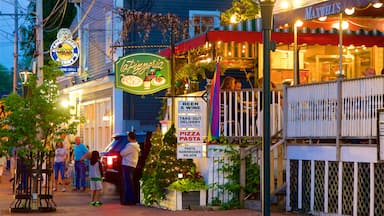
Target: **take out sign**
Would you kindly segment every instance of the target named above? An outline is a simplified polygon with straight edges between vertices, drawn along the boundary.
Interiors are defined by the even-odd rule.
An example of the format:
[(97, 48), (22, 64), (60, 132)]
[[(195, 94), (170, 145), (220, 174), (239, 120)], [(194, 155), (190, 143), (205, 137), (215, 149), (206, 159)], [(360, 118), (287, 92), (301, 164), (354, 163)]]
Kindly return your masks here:
[(203, 142), (202, 138), (201, 131), (197, 129), (193, 129), (195, 130), (178, 130), (178, 142), (181, 143), (201, 143)]

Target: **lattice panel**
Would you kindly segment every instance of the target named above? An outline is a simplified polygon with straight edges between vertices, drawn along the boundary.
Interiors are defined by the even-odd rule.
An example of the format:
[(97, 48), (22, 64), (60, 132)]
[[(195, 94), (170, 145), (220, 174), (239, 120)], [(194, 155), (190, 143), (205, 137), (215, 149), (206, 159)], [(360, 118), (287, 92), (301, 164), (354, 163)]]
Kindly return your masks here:
[(358, 166), (358, 200), (357, 207), (358, 215), (369, 215), (369, 210), (370, 190), (370, 168), (369, 163), (359, 163)]
[(298, 206), (298, 161), (296, 160), (290, 160), (290, 195), (289, 200), (290, 198), (290, 203), (292, 210), (297, 210)]
[(353, 180), (354, 174), (354, 163), (352, 162), (344, 162), (343, 165), (342, 185), (342, 213), (345, 215), (352, 215), (353, 213), (353, 186), (354, 178)]
[(328, 187), (328, 207), (329, 213), (337, 213), (338, 209), (338, 162), (328, 162), (329, 166)]
[(374, 189), (375, 193), (374, 204), (374, 215), (380, 216), (384, 215), (384, 164), (382, 163), (376, 163), (375, 165), (374, 174), (375, 172)]
[(311, 161), (306, 160), (302, 162), (302, 188), (302, 208), (304, 212), (306, 212), (310, 211), (310, 198), (311, 180)]
[(315, 161), (315, 174), (314, 197), (314, 210), (319, 212), (323, 212), (324, 210), (324, 185), (325, 165), (325, 161)]

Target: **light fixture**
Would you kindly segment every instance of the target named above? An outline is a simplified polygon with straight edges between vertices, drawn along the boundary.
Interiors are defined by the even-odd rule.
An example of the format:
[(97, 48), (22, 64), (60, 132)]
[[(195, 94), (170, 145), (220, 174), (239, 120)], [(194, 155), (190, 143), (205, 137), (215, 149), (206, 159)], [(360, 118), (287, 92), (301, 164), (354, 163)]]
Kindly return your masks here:
[(61, 102), (61, 106), (65, 108), (68, 108), (69, 106), (69, 101), (67, 100), (62, 100)]
[(181, 179), (183, 178), (183, 173), (178, 173), (178, 178)]
[(376, 2), (375, 4), (374, 2), (372, 6), (377, 9), (382, 7), (383, 5), (383, 3), (381, 2)]
[(22, 84), (25, 85), (29, 80), (30, 75), (34, 74), (33, 73), (29, 71), (25, 70), (24, 70), (19, 73), (19, 74)]
[[(349, 23), (346, 21), (342, 21), (342, 30), (345, 30), (349, 28)], [(332, 23), (332, 28), (339, 29), (339, 23), (337, 22), (333, 24)]]
[(344, 12), (348, 15), (350, 15), (354, 14), (355, 10), (355, 8), (353, 7), (351, 8), (346, 8)]
[(321, 16), (323, 17), (319, 17), (318, 20), (323, 22), (323, 21), (327, 20), (327, 16)]
[(238, 23), (239, 19), (238, 17), (239, 17), (237, 13), (234, 13), (230, 18), (230, 22), (231, 24), (235, 24)]
[(109, 112), (105, 112), (105, 113), (102, 118), (103, 121), (109, 121), (111, 118)]
[(304, 26), (303, 25), (303, 21), (301, 20), (296, 20), (295, 24), (294, 25), (295, 28), (300, 27)]

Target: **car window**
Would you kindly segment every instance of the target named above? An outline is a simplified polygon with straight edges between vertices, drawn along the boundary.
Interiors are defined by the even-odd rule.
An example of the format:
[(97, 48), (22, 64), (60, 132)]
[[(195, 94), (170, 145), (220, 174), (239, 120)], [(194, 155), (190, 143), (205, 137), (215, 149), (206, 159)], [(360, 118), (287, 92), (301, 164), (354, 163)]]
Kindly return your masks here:
[(123, 148), (127, 142), (127, 138), (125, 137), (117, 137), (105, 148), (105, 152), (112, 152), (110, 151), (120, 152)]

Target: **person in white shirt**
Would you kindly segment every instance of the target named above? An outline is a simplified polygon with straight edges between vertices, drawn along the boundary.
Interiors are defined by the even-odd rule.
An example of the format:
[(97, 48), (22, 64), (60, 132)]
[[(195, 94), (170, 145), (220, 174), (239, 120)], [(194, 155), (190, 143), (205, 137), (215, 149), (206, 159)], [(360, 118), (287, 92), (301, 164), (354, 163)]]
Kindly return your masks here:
[(64, 148), (63, 144), (60, 140), (56, 145), (55, 155), (54, 162), (54, 172), (55, 186), (52, 191), (56, 191), (58, 186), (58, 178), (59, 172), (60, 172), (62, 183), (62, 192), (65, 192), (66, 190), (64, 182), (65, 177), (64, 172), (65, 174), (65, 166), (67, 155), (68, 154), (66, 148)]
[(119, 153), (122, 157), (122, 191), (120, 194), (120, 203), (123, 205), (135, 205), (136, 203), (135, 193), (133, 182), (133, 172), (137, 165), (139, 156), (140, 148), (139, 144), (136, 140), (136, 134), (133, 132), (128, 132), (128, 142), (124, 149)]

